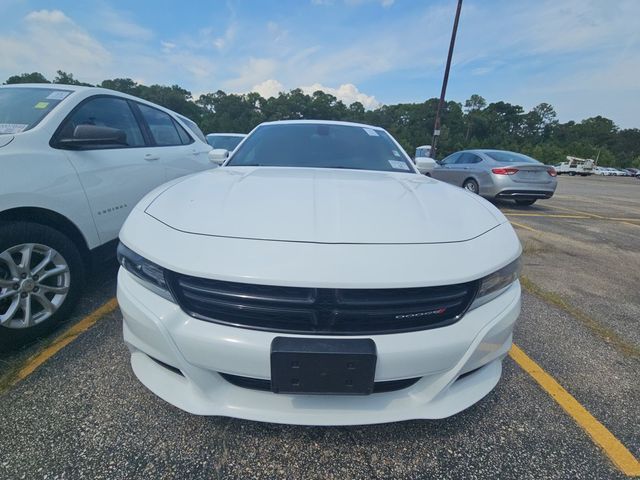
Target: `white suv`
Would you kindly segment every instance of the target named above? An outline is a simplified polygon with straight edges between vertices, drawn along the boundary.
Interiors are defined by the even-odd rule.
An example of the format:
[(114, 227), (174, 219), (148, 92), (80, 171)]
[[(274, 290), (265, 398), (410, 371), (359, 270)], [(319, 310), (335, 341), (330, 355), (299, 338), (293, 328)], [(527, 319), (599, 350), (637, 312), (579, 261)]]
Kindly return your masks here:
[(174, 178), (212, 167), (207, 154), (211, 148), (194, 122), (171, 111), (137, 98), (106, 89), (46, 84), (0, 85), (0, 344), (7, 345), (37, 336), (70, 311), (84, 283), (92, 251), (116, 239), (123, 222), (136, 203), (153, 188)]

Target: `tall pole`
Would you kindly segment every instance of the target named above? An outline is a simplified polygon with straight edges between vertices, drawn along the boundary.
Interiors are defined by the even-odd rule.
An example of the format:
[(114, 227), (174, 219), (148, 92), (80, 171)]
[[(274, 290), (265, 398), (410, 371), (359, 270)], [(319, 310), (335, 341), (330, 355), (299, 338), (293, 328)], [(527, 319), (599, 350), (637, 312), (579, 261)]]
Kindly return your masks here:
[(431, 150), (431, 157), (435, 159), (436, 158), (437, 146), (440, 133), (440, 113), (444, 105), (446, 91), (452, 58), (461, 10), (462, 4), (462, 0), (458, 0), (457, 8), (452, 32), (448, 54), (441, 92), (439, 101), (436, 112)]

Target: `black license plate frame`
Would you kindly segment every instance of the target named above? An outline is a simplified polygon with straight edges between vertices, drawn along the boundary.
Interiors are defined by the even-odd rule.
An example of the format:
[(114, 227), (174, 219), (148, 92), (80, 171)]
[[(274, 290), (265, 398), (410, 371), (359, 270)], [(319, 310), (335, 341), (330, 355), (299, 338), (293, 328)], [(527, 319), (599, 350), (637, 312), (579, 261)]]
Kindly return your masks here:
[(323, 395), (368, 395), (373, 393), (377, 354), (375, 342), (371, 339), (325, 339), (282, 337), (275, 337), (271, 344), (271, 389), (273, 393), (284, 394)]

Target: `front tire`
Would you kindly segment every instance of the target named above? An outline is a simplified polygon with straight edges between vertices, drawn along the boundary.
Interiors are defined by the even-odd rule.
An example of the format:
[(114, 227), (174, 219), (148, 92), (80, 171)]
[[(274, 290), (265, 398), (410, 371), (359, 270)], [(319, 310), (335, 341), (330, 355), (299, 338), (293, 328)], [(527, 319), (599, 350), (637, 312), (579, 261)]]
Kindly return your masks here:
[(523, 199), (521, 200), (515, 200), (516, 204), (520, 206), (528, 206), (533, 205), (536, 201), (536, 199), (525, 200)]
[(34, 223), (17, 221), (0, 224), (0, 349), (5, 350), (20, 346), (50, 331), (60, 319), (65, 318), (71, 312), (84, 285), (85, 273), (85, 266), (77, 246), (65, 235), (50, 227)]
[(472, 193), (477, 194), (479, 193), (479, 187), (477, 182), (473, 179), (467, 179), (463, 184), (463, 188), (467, 190)]

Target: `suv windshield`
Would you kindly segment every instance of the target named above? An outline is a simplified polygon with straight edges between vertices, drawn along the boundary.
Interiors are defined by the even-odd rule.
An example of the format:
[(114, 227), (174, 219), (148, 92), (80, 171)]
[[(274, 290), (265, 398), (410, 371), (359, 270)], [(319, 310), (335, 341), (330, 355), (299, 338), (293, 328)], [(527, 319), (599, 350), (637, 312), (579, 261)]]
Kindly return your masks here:
[(405, 155), (386, 132), (376, 129), (358, 126), (317, 123), (295, 123), (293, 124), (278, 124), (261, 126), (249, 136), (234, 154), (227, 165), (232, 166), (255, 166), (335, 168), (415, 173)]
[(513, 152), (505, 151), (485, 151), (484, 153), (493, 159), (499, 162), (506, 163), (541, 163), (534, 159), (523, 154)]
[(229, 151), (233, 151), (243, 139), (244, 137), (239, 136), (223, 135), (207, 135), (206, 140), (210, 146), (216, 149), (225, 149)]
[(39, 122), (59, 103), (67, 96), (71, 93), (71, 91), (44, 87), (22, 88), (0, 88), (0, 134), (13, 134), (25, 131), (33, 127)]

